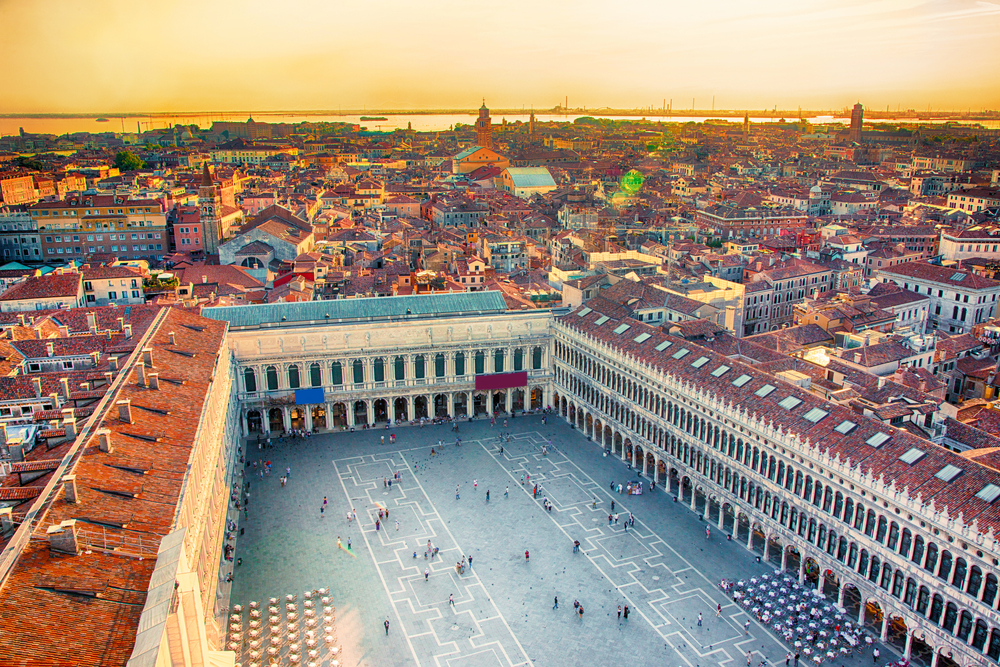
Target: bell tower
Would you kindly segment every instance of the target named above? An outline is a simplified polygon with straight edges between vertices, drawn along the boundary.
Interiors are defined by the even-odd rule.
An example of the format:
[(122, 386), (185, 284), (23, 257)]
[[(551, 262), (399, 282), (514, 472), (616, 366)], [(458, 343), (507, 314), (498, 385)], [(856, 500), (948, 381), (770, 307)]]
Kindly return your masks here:
[(222, 205), (219, 190), (215, 184), (206, 161), (203, 165), (202, 181), (198, 193), (198, 200), (200, 211), (200, 220), (202, 227), (202, 246), (206, 254), (216, 253), (221, 239), (221, 232), (220, 217)]
[(488, 109), (485, 104), (485, 99), (483, 103), (479, 110), (479, 116), (475, 124), (477, 139), (477, 143), (480, 147), (493, 149), (491, 119)]

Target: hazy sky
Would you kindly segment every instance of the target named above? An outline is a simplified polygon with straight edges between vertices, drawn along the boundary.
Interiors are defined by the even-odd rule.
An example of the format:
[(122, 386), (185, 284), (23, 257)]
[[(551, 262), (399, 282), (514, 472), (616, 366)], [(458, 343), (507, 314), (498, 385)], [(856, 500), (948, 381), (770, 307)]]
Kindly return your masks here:
[(716, 108), (842, 108), (860, 100), (869, 108), (1000, 109), (1000, 3), (971, 0), (639, 0), (616, 2), (597, 0), (372, 0), (365, 2), (334, 0), (129, 0), (0, 0), (0, 112), (251, 111), (298, 109), (371, 109), (472, 108), (485, 96), (491, 108), (550, 108), (569, 96), (570, 107), (659, 107), (672, 97), (674, 108), (711, 108), (713, 94)]

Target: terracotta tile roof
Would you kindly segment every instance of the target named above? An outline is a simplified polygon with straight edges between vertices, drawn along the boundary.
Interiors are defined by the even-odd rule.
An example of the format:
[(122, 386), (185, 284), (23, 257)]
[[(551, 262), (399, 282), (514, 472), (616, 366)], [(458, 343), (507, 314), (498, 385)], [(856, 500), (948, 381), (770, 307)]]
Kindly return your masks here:
[(79, 273), (57, 275), (51, 274), (45, 276), (29, 277), (24, 281), (12, 286), (0, 295), (0, 301), (11, 301), (35, 299), (63, 297), (71, 298), (76, 297), (80, 290), (82, 277)]
[[(160, 372), (160, 388), (156, 391), (128, 381), (117, 386), (104, 411), (93, 415), (94, 427), (110, 429), (114, 452), (99, 452), (95, 431), (73, 451), (59, 443), (46, 456), (70, 454), (68, 472), (77, 476), (78, 503), (67, 503), (59, 485), (42, 502), (32, 530), (35, 537), (26, 543), (0, 589), (0, 608), (18, 609), (18, 613), (0, 615), (0, 663), (23, 665), (124, 665), (131, 654), (155, 561), (155, 552), (161, 538), (176, 529), (175, 514), (185, 481), (196, 430), (190, 426), (200, 422), (225, 336), (225, 323), (208, 320), (182, 308), (168, 308), (147, 342), (153, 354), (153, 370)], [(76, 556), (52, 552), (44, 538), (46, 527), (75, 518), (84, 550)], [(131, 423), (120, 421), (115, 404), (118, 399), (130, 399), (133, 418)], [(127, 546), (118, 552), (104, 552), (98, 543), (106, 533)], [(42, 486), (22, 488), (8, 487), (8, 494), (38, 494)], [(183, 332), (170, 346), (170, 331)], [(51, 472), (37, 482), (51, 480)], [(133, 375), (131, 366), (120, 371)], [(151, 557), (135, 557), (139, 552)]]
[(891, 277), (918, 279), (967, 290), (990, 289), (1000, 287), (1000, 282), (979, 275), (967, 270), (933, 265), (923, 261), (915, 261), (895, 265), (891, 267), (877, 269), (877, 271)]

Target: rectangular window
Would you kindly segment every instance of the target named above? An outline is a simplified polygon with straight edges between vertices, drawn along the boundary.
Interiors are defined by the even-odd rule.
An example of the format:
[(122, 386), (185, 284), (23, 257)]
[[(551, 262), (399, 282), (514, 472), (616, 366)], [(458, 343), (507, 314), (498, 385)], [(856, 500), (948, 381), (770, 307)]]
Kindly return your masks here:
[(779, 402), (779, 406), (787, 410), (791, 410), (793, 409), (802, 403), (801, 399), (793, 396), (789, 396)]
[(750, 375), (742, 374), (732, 382), (733, 385), (739, 388), (744, 386), (746, 384), (752, 379)]
[(827, 416), (829, 413), (826, 411), (819, 408), (813, 408), (803, 415), (803, 418), (813, 423), (817, 423)]
[(762, 398), (767, 396), (771, 393), (776, 389), (773, 385), (765, 384), (755, 392), (755, 395)]
[(702, 356), (695, 360), (691, 365), (695, 368), (700, 368), (706, 364), (710, 358)]
[(855, 427), (856, 429), (857, 424), (849, 420), (845, 420), (840, 423), (834, 430), (842, 434), (847, 434), (851, 432)]
[(713, 370), (711, 375), (715, 377), (720, 377), (730, 370), (730, 366), (723, 365)]

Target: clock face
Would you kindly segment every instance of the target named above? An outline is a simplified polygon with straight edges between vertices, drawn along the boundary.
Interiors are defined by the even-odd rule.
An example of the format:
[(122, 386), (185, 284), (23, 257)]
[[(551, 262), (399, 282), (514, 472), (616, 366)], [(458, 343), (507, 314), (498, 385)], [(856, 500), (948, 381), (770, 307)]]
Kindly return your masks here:
[(621, 189), (630, 195), (638, 192), (644, 182), (644, 178), (642, 174), (636, 170), (631, 170), (622, 177), (620, 183)]

